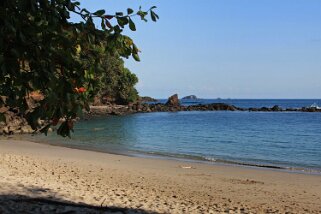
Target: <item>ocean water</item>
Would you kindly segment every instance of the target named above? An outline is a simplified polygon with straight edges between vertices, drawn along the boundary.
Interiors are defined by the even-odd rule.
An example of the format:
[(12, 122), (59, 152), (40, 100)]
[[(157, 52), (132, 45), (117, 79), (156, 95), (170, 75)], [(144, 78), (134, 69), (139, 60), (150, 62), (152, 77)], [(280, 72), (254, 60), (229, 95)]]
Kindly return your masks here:
[[(291, 112), (259, 112), (197, 111), (191, 112), (174, 112), (142, 113), (123, 116), (107, 116), (85, 121), (79, 121), (75, 127), (75, 132), (70, 139), (63, 139), (51, 133), (48, 137), (42, 135), (32, 136), (31, 140), (40, 141), (52, 144), (115, 153), (170, 158), (181, 158), (186, 160), (225, 163), (260, 166), (298, 170), (321, 173), (321, 113)], [(223, 102), (242, 107), (257, 107), (278, 105), (284, 108), (289, 107), (295, 108), (316, 104), (320, 106), (321, 100), (206, 100), (206, 102)]]
[[(220, 103), (224, 103), (234, 105), (238, 107), (244, 108), (248, 108), (253, 107), (253, 108), (268, 107), (272, 107), (275, 105), (277, 105), (283, 108), (296, 108), (309, 107), (314, 104), (320, 106), (321, 106), (321, 99), (223, 99), (217, 98), (219, 99), (203, 99), (187, 100), (181, 99), (180, 101), (182, 105), (194, 105), (201, 104)], [(147, 102), (150, 103), (161, 103), (165, 104), (167, 100), (168, 99), (160, 99), (156, 102)]]

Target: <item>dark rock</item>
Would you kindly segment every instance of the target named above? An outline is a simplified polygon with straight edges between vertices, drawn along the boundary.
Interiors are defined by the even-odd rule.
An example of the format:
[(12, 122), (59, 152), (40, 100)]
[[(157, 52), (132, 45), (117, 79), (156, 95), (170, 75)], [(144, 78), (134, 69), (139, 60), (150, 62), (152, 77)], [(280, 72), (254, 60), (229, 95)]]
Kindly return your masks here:
[(270, 111), (270, 109), (266, 107), (263, 107), (258, 110), (260, 111)]
[(11, 110), (7, 110), (4, 114), (5, 121), (1, 122), (0, 123), (0, 135), (4, 134), (5, 135), (17, 134), (24, 133), (33, 133), (34, 131), (28, 124), (28, 123), (25, 118), (24, 118), (18, 113), (12, 112)]
[(282, 107), (281, 109), (278, 105), (276, 105), (272, 107), (271, 110), (274, 111), (282, 111)]
[(177, 112), (179, 110), (175, 107), (170, 107), (169, 110), (171, 112)]
[(285, 112), (286, 111), (296, 111), (296, 109), (290, 108), (286, 108)]
[(314, 107), (304, 107), (300, 109), (297, 111), (310, 112), (321, 112), (321, 109)]
[(180, 106), (180, 102), (179, 101), (178, 96), (179, 95), (175, 94), (171, 96), (170, 96), (167, 101), (165, 105), (168, 106), (174, 107), (179, 106)]
[(213, 108), (215, 110), (220, 110), (233, 111), (237, 110), (235, 106), (234, 108), (234, 106), (223, 103), (214, 103), (210, 105), (212, 109)]
[(140, 112), (142, 108), (142, 107), (141, 103), (137, 103), (136, 106), (136, 111)]

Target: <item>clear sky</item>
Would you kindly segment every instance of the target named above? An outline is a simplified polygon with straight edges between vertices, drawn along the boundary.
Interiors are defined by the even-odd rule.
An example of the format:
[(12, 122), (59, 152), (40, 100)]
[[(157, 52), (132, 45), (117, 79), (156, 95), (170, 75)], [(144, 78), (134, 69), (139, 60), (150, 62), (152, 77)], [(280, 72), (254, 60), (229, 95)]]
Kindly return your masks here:
[(137, 88), (142, 96), (150, 96), (158, 98), (165, 98), (174, 93), (178, 93), (180, 97), (192, 94), (202, 98), (321, 98), (321, 0), (157, 0), (83, 0), (81, 4), (92, 11), (96, 9), (105, 9), (111, 13), (118, 11), (126, 11), (127, 6), (137, 10), (140, 5), (147, 9), (154, 5), (158, 7), (156, 11), (161, 19), (156, 23), (151, 22), (145, 23), (136, 18), (137, 31), (133, 33), (125, 31), (131, 36), (142, 51), (141, 56), (141, 62), (136, 62), (132, 59), (126, 60), (126, 66), (133, 72), (137, 74), (139, 81)]

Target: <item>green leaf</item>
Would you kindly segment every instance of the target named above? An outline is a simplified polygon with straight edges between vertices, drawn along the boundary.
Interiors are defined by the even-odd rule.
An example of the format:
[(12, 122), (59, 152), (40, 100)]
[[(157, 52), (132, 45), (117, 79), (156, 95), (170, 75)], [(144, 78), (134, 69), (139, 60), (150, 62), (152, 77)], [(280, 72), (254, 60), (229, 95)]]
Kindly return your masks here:
[(86, 12), (84, 13), (88, 14), (91, 13), (86, 9), (85, 8), (81, 10), (80, 13)]
[(27, 120), (29, 125), (35, 130), (39, 128), (38, 120), (43, 114), (43, 109), (39, 107), (37, 108), (33, 111), (34, 112), (29, 113), (26, 117)]
[(50, 123), (48, 124), (42, 128), (41, 127), (40, 132), (45, 134), (47, 136), (49, 128), (51, 127), (51, 124)]
[(116, 26), (113, 27), (115, 28), (113, 28), (115, 32), (115, 33), (120, 34), (122, 32), (122, 28), (121, 30), (120, 28), (117, 24)]
[(75, 109), (72, 110), (78, 115), (76, 116), (82, 117), (83, 115), (83, 111), (81, 106), (80, 105), (76, 105)]
[(116, 12), (115, 15), (118, 16), (123, 16), (123, 12)]
[(90, 107), (88, 103), (85, 103), (85, 110), (88, 112), (90, 112)]
[(133, 48), (132, 53), (134, 54), (138, 54), (139, 51), (136, 45), (134, 44), (133, 43)]
[(124, 26), (128, 24), (129, 21), (127, 17), (116, 17), (117, 19), (118, 24), (123, 28)]
[(94, 13), (93, 14), (97, 16), (101, 16), (105, 14), (105, 10), (99, 10)]
[(68, 10), (73, 11), (75, 7), (74, 4), (73, 4), (69, 1), (68, 0), (67, 6)]
[(62, 136), (63, 137), (67, 137), (67, 135), (70, 139), (70, 129), (69, 129), (67, 121), (66, 121), (64, 122), (60, 125), (60, 126), (57, 131), (57, 134)]
[(22, 43), (25, 43), (26, 42), (26, 38), (25, 37), (22, 33), (23, 32), (19, 32), (19, 37)]
[(152, 11), (150, 11), (150, 13), (152, 21), (156, 22), (157, 20), (158, 19), (159, 19), (158, 15)]
[(103, 18), (101, 21), (101, 28), (104, 30), (106, 30), (106, 26)]
[(158, 13), (157, 15), (154, 11), (153, 13), (158, 20), (159, 18)]
[(129, 27), (132, 31), (136, 31), (136, 27), (134, 23), (130, 17), (129, 20)]
[(139, 55), (134, 53), (132, 54), (133, 58), (137, 61), (140, 61)]
[(130, 8), (128, 8), (127, 11), (128, 15), (133, 13), (134, 11)]

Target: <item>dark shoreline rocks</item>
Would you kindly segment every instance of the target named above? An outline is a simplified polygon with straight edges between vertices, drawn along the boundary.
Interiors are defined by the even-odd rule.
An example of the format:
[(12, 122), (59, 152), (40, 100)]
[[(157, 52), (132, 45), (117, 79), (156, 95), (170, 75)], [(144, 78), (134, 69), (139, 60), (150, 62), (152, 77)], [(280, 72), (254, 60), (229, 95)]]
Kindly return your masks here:
[(244, 108), (238, 107), (224, 103), (216, 103), (206, 104), (190, 105), (186, 106), (180, 104), (177, 94), (173, 94), (175, 95), (170, 96), (165, 104), (161, 103), (154, 103), (150, 104), (141, 102), (134, 103), (127, 105), (120, 105), (98, 106), (92, 106), (90, 112), (85, 114), (88, 117), (92, 116), (109, 115), (123, 115), (137, 113), (162, 112), (192, 111), (238, 111), (261, 112), (292, 112), (296, 111), (301, 112), (321, 112), (321, 109), (314, 107), (290, 108), (283, 109), (277, 105), (271, 107), (249, 108)]
[[(289, 108), (283, 109), (276, 105), (272, 107), (250, 108), (242, 108), (232, 105), (224, 103), (199, 104), (197, 105), (181, 105), (178, 98), (178, 94), (174, 94), (167, 100), (166, 104), (160, 103), (154, 103), (150, 104), (139, 101), (140, 102), (133, 103), (126, 105), (118, 105), (114, 104), (94, 106), (90, 106), (90, 112), (84, 112), (84, 120), (96, 117), (111, 115), (125, 115), (137, 113), (164, 112), (192, 111), (238, 111), (261, 112), (321, 112), (321, 109), (316, 107)], [(19, 112), (9, 108), (5, 107), (0, 107), (0, 113), (4, 115), (5, 122), (0, 122), (0, 135), (25, 134), (35, 133), (26, 120)]]
[[(173, 105), (173, 103), (167, 104), (168, 105), (162, 103), (150, 104), (137, 102), (127, 105), (117, 105), (91, 106), (90, 112), (85, 112), (83, 119), (87, 119), (104, 116), (113, 115), (125, 115), (139, 113), (164, 112), (194, 111), (238, 111), (261, 112), (321, 112), (321, 109), (314, 107), (290, 108), (284, 109), (276, 105), (272, 107), (250, 108), (242, 108), (232, 105), (221, 103), (202, 104), (185, 106), (181, 105)], [(5, 116), (5, 122), (0, 122), (0, 135), (25, 134), (30, 134), (35, 132), (28, 123), (20, 114), (9, 109), (1, 108), (0, 110)]]
[(137, 103), (124, 106), (117, 105), (103, 106), (95, 106), (91, 107), (91, 111), (85, 115), (89, 116), (114, 115), (124, 115), (136, 113), (164, 112), (192, 111), (239, 111), (260, 112), (321, 112), (321, 109), (314, 107), (290, 108), (284, 109), (276, 105), (272, 107), (248, 108), (241, 108), (236, 106), (223, 103), (202, 104), (185, 106), (181, 105), (169, 105), (161, 103), (152, 104), (142, 103)]
[(2, 107), (0, 110), (0, 113), (3, 114), (4, 118), (4, 121), (0, 122), (0, 135), (4, 135), (23, 134), (29, 134), (34, 132), (34, 131), (28, 123), (26, 119), (22, 117), (23, 116), (16, 111), (15, 111), (6, 107)]
[(180, 100), (179, 102), (178, 96), (179, 95), (175, 94), (171, 96), (170, 96), (167, 101), (165, 105), (171, 107), (176, 107), (180, 106)]

